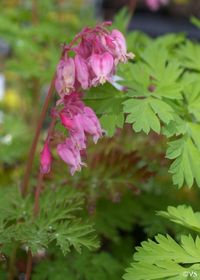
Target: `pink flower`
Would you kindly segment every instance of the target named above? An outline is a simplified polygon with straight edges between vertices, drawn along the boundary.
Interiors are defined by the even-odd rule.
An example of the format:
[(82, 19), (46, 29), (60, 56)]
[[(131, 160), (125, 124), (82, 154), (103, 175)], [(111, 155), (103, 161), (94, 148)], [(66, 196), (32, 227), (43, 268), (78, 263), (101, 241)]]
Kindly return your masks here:
[(82, 126), (85, 132), (93, 136), (93, 140), (95, 144), (97, 143), (98, 139), (102, 137), (103, 131), (101, 127), (100, 123), (96, 115), (92, 109), (88, 107), (85, 107), (84, 109), (84, 113), (81, 119)]
[(146, 0), (146, 3), (151, 10), (154, 11), (158, 10), (159, 9), (161, 5), (165, 5), (170, 1), (166, 0)]
[(48, 143), (46, 141), (43, 148), (43, 149), (40, 154), (40, 170), (42, 174), (46, 174), (49, 173), (50, 169), (51, 169), (52, 157), (49, 147)]
[(59, 144), (57, 147), (57, 152), (61, 159), (70, 167), (70, 171), (71, 175), (74, 175), (75, 171), (80, 171), (82, 165), (85, 165), (81, 160), (80, 152), (78, 148), (76, 146), (71, 139), (67, 138), (65, 143)]
[(73, 130), (74, 129), (74, 125), (73, 120), (69, 118), (62, 112), (59, 114), (61, 122), (63, 126), (70, 130)]
[(61, 59), (57, 67), (57, 75), (56, 79), (55, 84), (56, 89), (59, 95), (62, 96), (65, 94), (67, 94), (72, 90), (74, 89), (75, 77), (75, 66), (73, 58), (63, 58), (65, 59)]
[[(86, 152), (87, 140), (87, 135), (91, 135), (95, 144), (102, 137), (103, 133), (100, 123), (95, 113), (91, 108), (86, 106), (82, 100), (81, 88), (85, 90), (93, 86), (103, 84), (107, 81), (122, 89), (116, 82), (114, 75), (116, 66), (120, 61), (125, 62), (130, 58), (135, 56), (131, 53), (127, 53), (127, 48), (125, 39), (121, 32), (117, 30), (110, 31), (106, 29), (109, 23), (102, 23), (93, 28), (86, 27), (78, 34), (74, 38), (70, 44), (63, 47), (62, 57), (57, 67), (57, 73), (55, 86), (60, 98), (57, 102), (56, 118), (59, 112), (60, 122), (68, 131), (68, 137), (64, 143), (60, 143), (57, 147), (58, 156), (70, 167), (70, 171), (72, 175), (77, 171), (80, 171), (84, 164), (80, 157)], [(42, 172), (49, 172), (51, 163), (51, 154), (48, 145), (46, 144), (41, 154), (41, 166)], [(68, 56), (68, 52), (73, 52), (74, 58)], [(159, 0), (163, 2), (168, 0)]]
[(82, 115), (78, 114), (73, 117), (73, 121), (75, 126), (74, 132), (73, 130), (70, 135), (73, 142), (77, 146), (79, 150), (82, 150), (86, 148), (86, 137), (84, 131), (84, 129), (82, 125)]
[(114, 62), (113, 57), (110, 53), (106, 52), (102, 54), (94, 54), (90, 57), (90, 61), (91, 67), (96, 77), (93, 79), (92, 84), (96, 86), (98, 83), (103, 84), (110, 79), (112, 74), (114, 70), (113, 65), (114, 67)]
[(78, 81), (83, 89), (87, 89), (89, 86), (89, 74), (87, 65), (85, 61), (81, 56), (77, 54), (75, 57), (74, 62), (75, 60), (76, 76)]
[(75, 48), (76, 52), (83, 58), (86, 59), (91, 55), (92, 51), (92, 40), (91, 35), (89, 36), (84, 36), (81, 41), (80, 44), (76, 47)]
[(132, 59), (134, 58), (134, 54), (132, 53), (127, 53), (127, 48), (125, 39), (122, 33), (116, 29), (112, 31), (110, 36), (113, 40), (113, 42), (115, 45), (114, 56), (115, 54), (116, 59), (116, 63), (120, 62), (119, 61), (123, 62), (127, 62), (128, 59)]
[(71, 95), (65, 95), (63, 99), (62, 97), (59, 101), (59, 105), (62, 104), (64, 104), (64, 109), (61, 111), (64, 113), (69, 117), (71, 118), (73, 116), (78, 113), (81, 113), (84, 107), (84, 104), (82, 100), (81, 99), (81, 94), (77, 92), (73, 92), (69, 94)]

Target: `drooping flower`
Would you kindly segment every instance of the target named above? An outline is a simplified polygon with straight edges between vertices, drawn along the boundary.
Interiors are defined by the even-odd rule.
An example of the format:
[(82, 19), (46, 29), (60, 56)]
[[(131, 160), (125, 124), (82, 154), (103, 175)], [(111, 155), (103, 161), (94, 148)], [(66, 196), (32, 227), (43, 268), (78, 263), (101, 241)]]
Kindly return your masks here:
[(76, 71), (76, 77), (78, 81), (83, 89), (87, 89), (89, 86), (89, 74), (87, 65), (85, 61), (81, 56), (77, 54), (74, 59)]
[(83, 36), (80, 43), (75, 48), (76, 52), (83, 58), (85, 59), (89, 58), (90, 54), (91, 56), (92, 50), (92, 39), (91, 34), (89, 35), (88, 36), (86, 32), (86, 36)]
[(73, 142), (79, 149), (80, 150), (82, 150), (86, 148), (86, 135), (85, 135), (81, 120), (82, 116), (81, 114), (78, 114), (74, 116), (73, 119), (75, 125), (75, 129), (70, 133), (71, 137), (71, 138)]
[(73, 58), (67, 58), (69, 57), (61, 59), (57, 67), (57, 74), (55, 82), (55, 86), (58, 93), (61, 96), (68, 94), (74, 89), (75, 77), (75, 66)]
[(63, 126), (67, 128), (69, 132), (70, 136), (74, 143), (76, 143), (80, 150), (85, 149), (86, 147), (86, 134), (88, 134), (92, 136), (95, 143), (97, 143), (98, 139), (102, 137), (103, 133), (100, 123), (96, 115), (93, 110), (89, 107), (85, 106), (83, 102), (80, 99), (80, 95), (75, 95), (75, 93), (73, 93), (65, 98), (65, 102), (64, 107), (62, 110), (59, 115), (61, 119)]
[(91, 67), (95, 75), (95, 77), (92, 82), (92, 84), (96, 86), (98, 84), (103, 84), (110, 79), (113, 72), (113, 68), (114, 64), (113, 56), (110, 53), (106, 52), (102, 54), (93, 54), (90, 59), (90, 61)]
[(66, 139), (65, 143), (59, 144), (57, 147), (57, 152), (58, 154), (65, 163), (70, 166), (70, 171), (71, 175), (74, 175), (75, 171), (80, 171), (82, 165), (86, 165), (81, 161), (80, 151), (76, 145), (74, 144), (72, 140), (68, 138), (69, 139)]
[(64, 112), (60, 112), (60, 114), (59, 114), (62, 125), (68, 129), (71, 130), (75, 129), (74, 123), (73, 120), (68, 117), (67, 116)]
[(116, 58), (115, 64), (116, 63), (120, 62), (119, 61), (123, 62), (127, 62), (128, 59), (132, 59), (134, 58), (134, 54), (132, 53), (127, 53), (127, 48), (125, 39), (123, 35), (120, 31), (115, 29), (115, 30), (112, 31), (110, 36), (113, 38), (113, 42), (115, 45), (114, 54)]
[[(63, 49), (62, 57), (57, 67), (57, 72), (55, 86), (60, 98), (57, 102), (56, 116), (59, 116), (60, 123), (68, 130), (68, 135), (66, 141), (57, 145), (57, 152), (61, 159), (69, 165), (72, 176), (75, 171), (79, 171), (84, 164), (81, 159), (82, 156), (86, 151), (88, 135), (92, 137), (95, 144), (103, 135), (103, 130), (95, 113), (92, 109), (84, 104), (81, 91), (104, 83), (108, 81), (121, 90), (122, 88), (117, 84), (114, 76), (116, 67), (119, 62), (125, 62), (130, 58), (135, 56), (131, 53), (127, 53), (127, 48), (125, 39), (121, 32), (117, 30), (110, 31), (105, 28), (111, 24), (106, 22), (91, 28), (87, 27), (77, 34), (69, 45), (65, 45)], [(69, 56), (69, 51), (74, 53), (73, 58)]]
[(85, 107), (83, 116), (81, 120), (82, 126), (85, 132), (93, 136), (93, 140), (95, 144), (96, 144), (99, 139), (100, 138), (101, 138), (103, 134), (103, 130), (102, 129), (99, 121), (96, 115), (92, 109), (88, 107)]
[(43, 149), (40, 154), (40, 170), (42, 174), (46, 174), (50, 172), (52, 161), (52, 156), (50, 151), (48, 142), (46, 141), (44, 145)]

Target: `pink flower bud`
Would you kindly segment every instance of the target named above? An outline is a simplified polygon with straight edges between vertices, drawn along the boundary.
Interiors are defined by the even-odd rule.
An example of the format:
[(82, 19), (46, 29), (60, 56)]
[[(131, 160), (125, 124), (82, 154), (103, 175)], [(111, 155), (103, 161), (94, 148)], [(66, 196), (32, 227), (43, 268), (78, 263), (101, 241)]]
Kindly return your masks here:
[(76, 55), (74, 61), (75, 61), (76, 75), (78, 81), (83, 89), (87, 89), (89, 86), (89, 74), (87, 65), (85, 61), (80, 55)]
[(96, 77), (92, 80), (93, 85), (97, 85), (98, 83), (102, 84), (109, 80), (112, 74), (114, 69), (113, 68), (114, 65), (113, 56), (107, 52), (106, 52), (102, 54), (93, 54), (90, 59), (90, 61), (91, 67)]
[(49, 147), (48, 143), (46, 141), (43, 148), (42, 152), (41, 150), (40, 159), (40, 170), (42, 174), (46, 174), (49, 173), (50, 169), (51, 169), (52, 157)]
[(57, 67), (57, 75), (56, 79), (55, 84), (56, 89), (60, 96), (64, 96), (63, 95), (68, 93), (72, 90), (74, 89), (75, 77), (75, 66), (73, 58), (64, 58), (66, 59), (61, 59)]

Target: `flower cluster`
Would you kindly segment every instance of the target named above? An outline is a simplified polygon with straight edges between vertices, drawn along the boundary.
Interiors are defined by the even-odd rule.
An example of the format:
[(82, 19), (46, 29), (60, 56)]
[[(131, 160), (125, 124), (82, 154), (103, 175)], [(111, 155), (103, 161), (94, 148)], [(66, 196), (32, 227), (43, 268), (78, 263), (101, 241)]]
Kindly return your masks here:
[[(93, 28), (84, 28), (74, 39), (70, 44), (64, 46), (62, 56), (57, 67), (57, 73), (55, 83), (55, 87), (60, 98), (57, 104), (56, 110), (57, 117), (68, 132), (68, 136), (64, 142), (57, 145), (57, 152), (61, 159), (70, 167), (70, 171), (72, 175), (77, 171), (81, 171), (81, 166), (86, 165), (82, 161), (81, 155), (86, 151), (87, 140), (87, 135), (92, 136), (95, 144), (98, 140), (103, 135), (103, 131), (96, 115), (92, 109), (86, 106), (82, 100), (82, 91), (98, 85), (103, 84), (107, 81), (114, 82), (114, 75), (118, 62), (126, 63), (129, 58), (135, 57), (132, 53), (127, 53), (127, 49), (125, 39), (121, 32), (117, 30), (108, 31), (105, 26), (111, 24), (106, 22)], [(49, 145), (48, 137), (41, 154), (41, 172), (44, 174), (49, 172), (51, 167), (52, 157)]]
[(159, 6), (166, 5), (169, 3), (169, 0), (146, 0), (146, 3), (149, 8), (153, 11), (156, 11), (161, 7)]

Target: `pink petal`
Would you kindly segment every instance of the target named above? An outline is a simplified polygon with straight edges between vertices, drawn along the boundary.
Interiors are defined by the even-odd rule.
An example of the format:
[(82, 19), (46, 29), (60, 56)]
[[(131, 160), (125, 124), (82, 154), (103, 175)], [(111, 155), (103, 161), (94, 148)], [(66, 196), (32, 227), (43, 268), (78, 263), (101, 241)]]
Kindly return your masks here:
[(60, 113), (59, 115), (61, 120), (62, 125), (67, 128), (67, 129), (72, 130), (76, 127), (75, 126), (72, 119), (68, 118), (64, 113)]
[(105, 83), (106, 80), (110, 80), (109, 79), (113, 71), (114, 62), (113, 57), (112, 55), (107, 52), (103, 53), (105, 54), (94, 54), (92, 55), (90, 60), (91, 66), (93, 71), (96, 76), (96, 79), (94, 79), (95, 82), (99, 82), (101, 84)]
[(81, 160), (80, 152), (74, 144), (72, 140), (69, 138), (67, 138), (65, 143), (59, 144), (57, 147), (57, 152), (61, 159), (68, 165), (69, 165), (71, 174), (72, 176), (75, 172), (76, 171), (80, 171), (81, 169), (81, 165), (84, 165)]
[(52, 156), (50, 151), (49, 146), (47, 142), (45, 142), (43, 149), (40, 154), (40, 170), (42, 174), (46, 174), (50, 172), (52, 160)]
[(75, 61), (76, 75), (77, 79), (81, 85), (81, 86), (83, 89), (87, 89), (89, 86), (89, 74), (87, 65), (85, 61), (80, 55), (76, 55), (74, 61)]
[(68, 93), (74, 88), (75, 78), (75, 66), (73, 58), (64, 58), (66, 59), (61, 59), (57, 67), (57, 74), (56, 78), (55, 85), (57, 92), (61, 95), (67, 93)]

